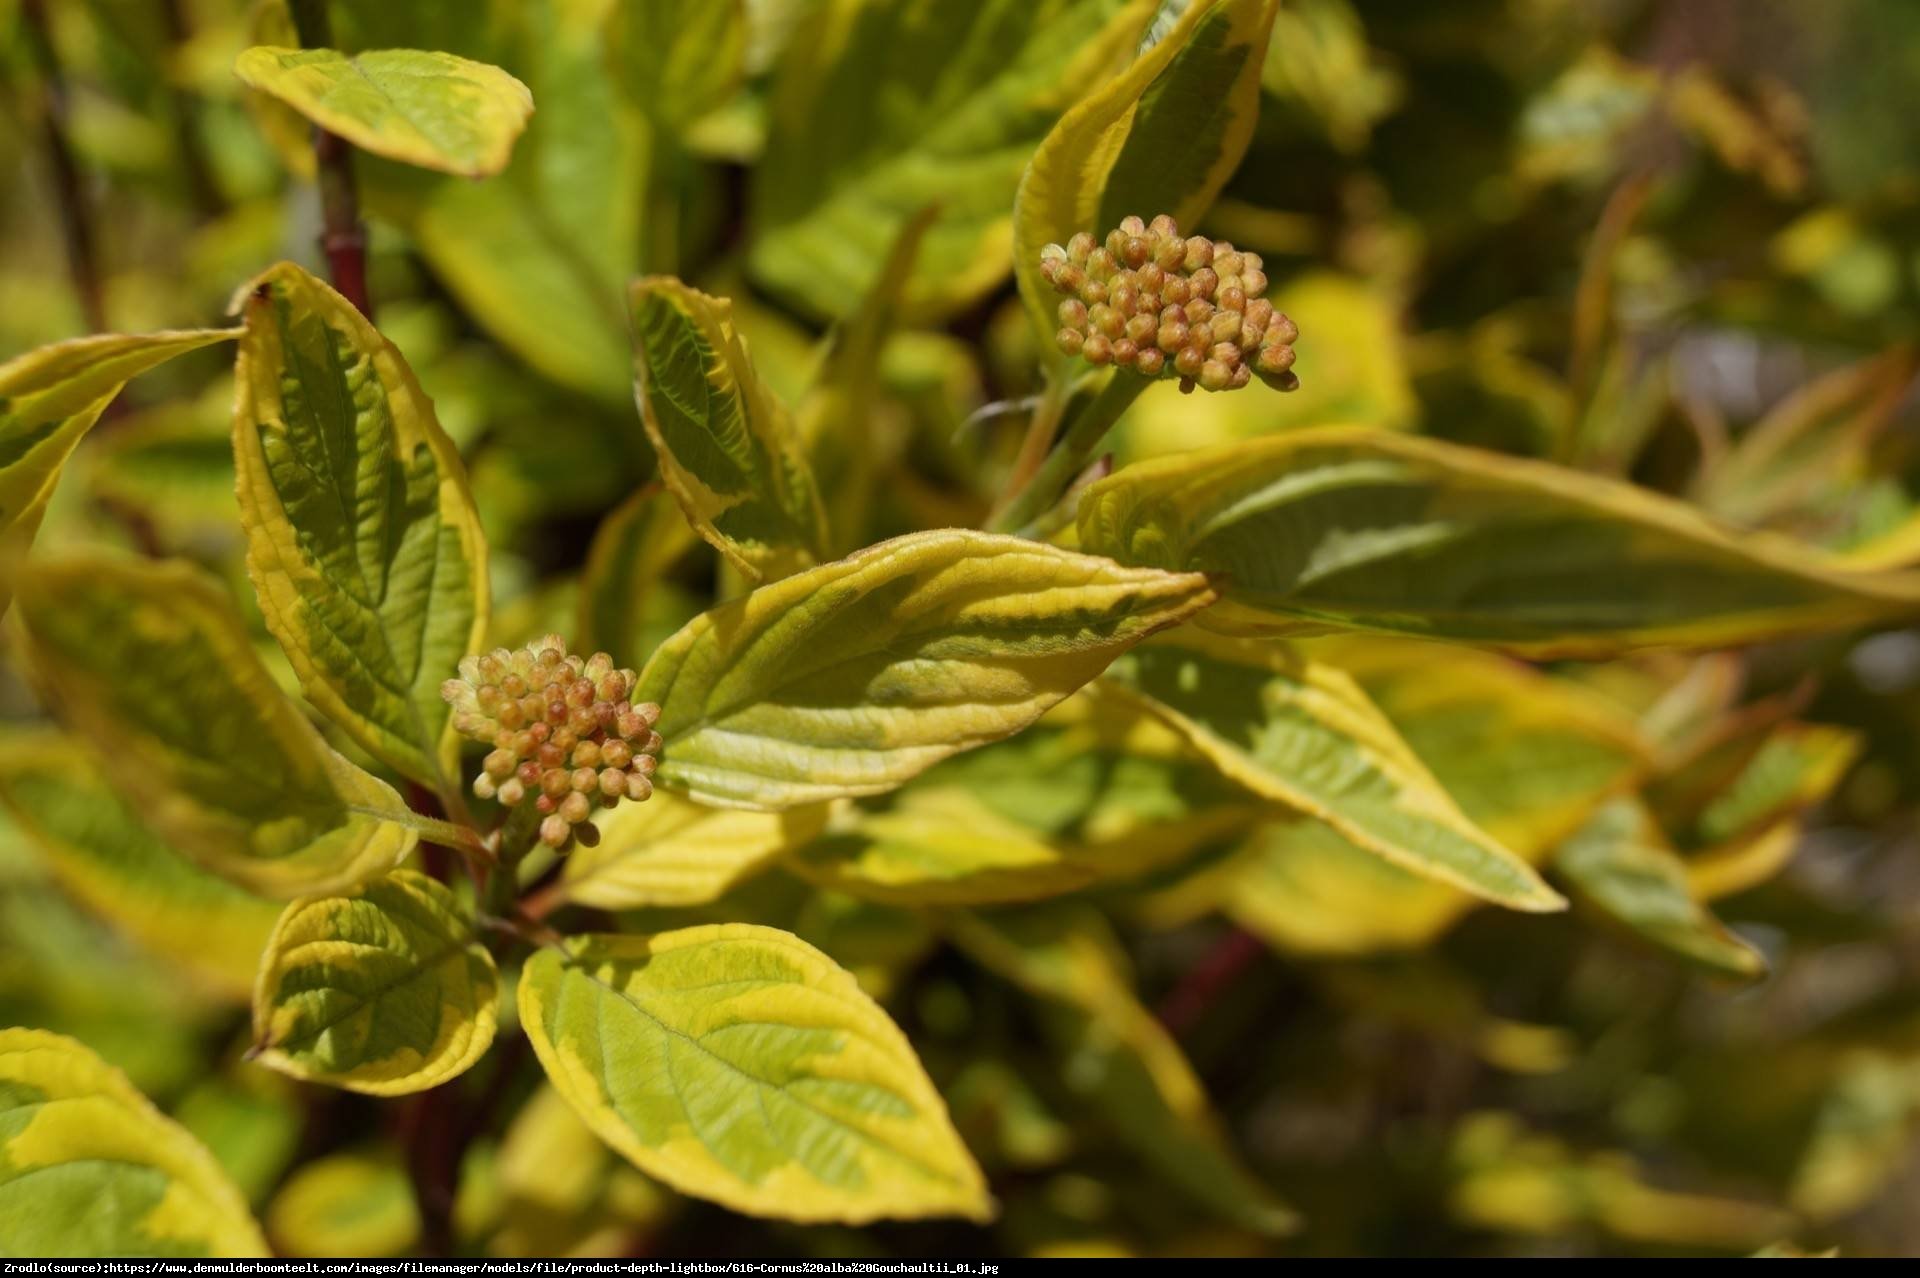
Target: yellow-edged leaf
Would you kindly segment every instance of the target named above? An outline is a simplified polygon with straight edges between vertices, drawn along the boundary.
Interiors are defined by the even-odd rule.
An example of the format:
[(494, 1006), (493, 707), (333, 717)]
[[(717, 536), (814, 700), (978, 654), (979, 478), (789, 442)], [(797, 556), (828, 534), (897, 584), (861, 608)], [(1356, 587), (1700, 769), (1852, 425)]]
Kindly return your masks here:
[(1134, 700), (1184, 736), (1230, 778), (1265, 797), (1328, 824), (1354, 843), (1406, 869), (1515, 909), (1554, 910), (1565, 905), (1524, 860), (1473, 823), (1350, 677), (1283, 646), (1184, 634), (1175, 641), (1142, 646), (1116, 662), (1101, 685)]
[(239, 330), (181, 330), (139, 335), (99, 335), (70, 340), (31, 351), (0, 365), (0, 612), (4, 612), (12, 596), (8, 573), (29, 547), (63, 465), (81, 439), (130, 379), (177, 356), (237, 337)]
[(277, 1192), (266, 1212), (266, 1222), (280, 1255), (292, 1257), (341, 1258), (397, 1257), (407, 1255), (418, 1241), (421, 1224), (407, 1168), (391, 1150), (377, 1147), (331, 1153), (300, 1166)]
[(280, 907), (192, 864), (147, 828), (135, 810), (110, 788), (95, 755), (72, 738), (50, 731), (34, 731), (0, 740), (0, 799), (34, 843), (54, 877), (72, 897), (151, 953), (161, 956), (223, 996), (244, 1000)]
[(1602, 806), (1589, 822), (1554, 853), (1554, 868), (1586, 903), (1656, 947), (1720, 974), (1749, 979), (1765, 974), (1767, 964), (1759, 952), (1729, 931), (1690, 892), (1685, 862), (1671, 850), (1645, 806), (1631, 798), (1618, 798)]
[(240, 1192), (203, 1146), (155, 1108), (123, 1075), (73, 1039), (38, 1029), (0, 1029), (0, 1255), (19, 1257), (263, 1257), (270, 1254)]
[(20, 579), (19, 608), (34, 666), (56, 710), (108, 760), (106, 775), (155, 833), (203, 867), (259, 895), (282, 899), (351, 886), (399, 864), (417, 842), (410, 813), (394, 789), (337, 755), (274, 682), (231, 604), (202, 571), (182, 563), (71, 556), (37, 563)]
[(1015, 733), (1100, 672), (1115, 656), (1155, 631), (1187, 618), (1214, 598), (1204, 576), (1132, 569), (1028, 541), (961, 529), (907, 535), (762, 588), (698, 617), (659, 649), (642, 672), (636, 697), (664, 707), (658, 727), (666, 742), (658, 776), (661, 783), (716, 805), (770, 809), (889, 790), (943, 758)]
[(946, 1108), (901, 1032), (845, 971), (813, 947), (777, 929), (728, 923), (652, 936), (586, 936), (534, 955), (519, 985), (520, 1018), (551, 1081), (594, 1132), (643, 1171), (678, 1190), (748, 1213), (799, 1221), (859, 1223), (886, 1218), (956, 1215), (984, 1220), (992, 1209), (981, 1175), (948, 1120)]
[(1079, 230), (1101, 235), (1129, 214), (1147, 218), (1166, 212), (1187, 228), (1205, 213), (1246, 152), (1258, 112), (1261, 71), (1279, 0), (1194, 0), (1171, 26), (1154, 25), (1146, 46), (1129, 67), (1072, 108), (1054, 126), (1029, 160), (1014, 202), (1013, 230), (1016, 276), (1024, 299), (1043, 333), (1054, 332), (1052, 289), (1039, 276), (1039, 251), (1047, 242), (1063, 243)]
[(498, 978), (492, 957), (477, 939), (473, 917), (448, 888), (418, 871), (398, 870), (344, 894), (302, 898), (286, 907), (262, 956), (253, 1004), (254, 1057), (291, 1076), (373, 1095), (397, 1095), (426, 1090), (465, 1072), (491, 1045), (497, 1024)]
[(1093, 486), (1080, 503), (1080, 546), (1128, 563), (1220, 574), (1224, 599), (1203, 624), (1248, 634), (1360, 629), (1471, 642), (1537, 654), (1599, 656), (1651, 645), (1717, 646), (1866, 623), (1920, 613), (1920, 580), (1888, 574), (1839, 573), (1807, 550), (1763, 533), (1733, 534), (1690, 507), (1627, 484), (1429, 439), (1359, 430), (1325, 428), (1139, 463)]
[(401, 354), (344, 297), (297, 266), (284, 262), (255, 279), (236, 298), (247, 319), (236, 371), (233, 441), (241, 515), (248, 539), (247, 561), (267, 625), (286, 653), (308, 698), (367, 751), (409, 777), (451, 794), (457, 787), (457, 743), (439, 686), (483, 639), (488, 619), (487, 550), (461, 461)]
[(1085, 697), (1072, 699), (1017, 736), (942, 763), (897, 793), (890, 803), (850, 811), (789, 858), (789, 867), (809, 880), (854, 896), (905, 905), (977, 905), (1038, 899), (1147, 873), (1232, 837), (1268, 810), (1267, 804), (1221, 777), (1218, 771), (1157, 720), (1111, 703)]
[(240, 53), (234, 71), (243, 83), (284, 103), (315, 124), (372, 154), (433, 170), (468, 177), (484, 177), (502, 170), (535, 105), (527, 86), (499, 68), (443, 52), (406, 49), (372, 50), (349, 56), (337, 50), (255, 46)]
[(568, 857), (564, 876), (566, 900), (607, 910), (700, 905), (712, 901), (766, 866), (784, 850), (801, 846), (819, 832), (826, 818), (825, 804), (778, 813), (751, 812), (710, 807), (662, 790), (645, 803), (624, 804), (596, 819), (601, 841), (594, 848), (579, 847)]
[(635, 393), (646, 429), (657, 453), (662, 477), (694, 528), (752, 580), (781, 576), (824, 558), (826, 523), (814, 480), (787, 410), (754, 373), (744, 339), (736, 332), (728, 300), (708, 296), (669, 277), (651, 277), (634, 282), (630, 295), (636, 356)]

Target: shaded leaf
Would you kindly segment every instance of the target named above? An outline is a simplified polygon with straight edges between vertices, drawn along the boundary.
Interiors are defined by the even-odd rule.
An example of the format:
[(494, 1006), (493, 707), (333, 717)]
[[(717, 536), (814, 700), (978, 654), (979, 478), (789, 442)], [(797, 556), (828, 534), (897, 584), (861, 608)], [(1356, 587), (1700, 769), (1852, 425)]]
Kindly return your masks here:
[(1019, 539), (959, 529), (904, 536), (778, 582), (701, 615), (659, 649), (643, 670), (636, 696), (664, 707), (658, 727), (666, 742), (658, 780), (696, 799), (721, 805), (778, 809), (835, 797), (885, 792), (948, 755), (1013, 734), (1095, 675), (1128, 646), (1208, 605), (1213, 596), (1203, 576), (1135, 570)]
[(1644, 940), (1669, 953), (1725, 975), (1752, 979), (1766, 972), (1765, 960), (1757, 951), (1729, 931), (1690, 894), (1685, 864), (1667, 845), (1647, 810), (1634, 799), (1612, 800), (1554, 854), (1554, 867), (1584, 900)]
[(106, 775), (155, 833), (206, 869), (260, 895), (283, 899), (350, 886), (399, 864), (417, 841), (408, 810), (393, 789), (333, 752), (273, 681), (231, 605), (203, 572), (178, 562), (145, 563), (106, 558), (69, 557), (36, 563), (20, 582), (20, 609), (34, 666), (59, 714), (111, 762)]
[(333, 1153), (304, 1164), (282, 1186), (267, 1211), (266, 1220), (277, 1248), (285, 1256), (328, 1258), (400, 1257), (408, 1254), (419, 1239), (420, 1221), (407, 1169), (390, 1150), (371, 1148)]
[(748, 24), (743, 0), (632, 0), (614, 6), (609, 22), (608, 47), (616, 79), (629, 98), (664, 130), (679, 130), (723, 104), (738, 87), (743, 76)]
[(520, 984), (521, 1019), (552, 1082), (595, 1133), (641, 1169), (676, 1189), (741, 1211), (791, 1220), (860, 1223), (882, 1218), (957, 1215), (983, 1220), (992, 1208), (979, 1172), (948, 1121), (945, 1106), (898, 1029), (847, 974), (816, 949), (776, 929), (732, 923), (654, 935), (577, 937), (565, 952), (544, 948), (529, 961)]
[(258, 958), (279, 914), (278, 906), (194, 865), (146, 828), (136, 812), (111, 789), (93, 755), (70, 738), (47, 732), (8, 737), (0, 746), (0, 798), (33, 841), (61, 886), (87, 909), (107, 919), (147, 951), (162, 956), (228, 997), (243, 998), (250, 992)]
[(1043, 1023), (1062, 1059), (1061, 1080), (1146, 1161), (1196, 1203), (1238, 1225), (1267, 1236), (1286, 1235), (1298, 1226), (1298, 1217), (1240, 1163), (1201, 1084), (1174, 1039), (1133, 993), (1132, 981), (1109, 928), (1096, 912), (1072, 906), (1055, 905), (986, 915), (957, 912), (942, 916), (941, 927), (975, 960), (1032, 995), (1056, 1006)]
[(770, 104), (770, 133), (751, 196), (755, 236), (748, 265), (757, 280), (818, 316), (846, 315), (870, 289), (901, 226), (930, 203), (940, 205), (905, 294), (914, 313), (949, 314), (993, 290), (1013, 263), (1007, 213), (1029, 155), (1063, 111), (1128, 56), (1146, 14), (1146, 0), (989, 0), (975, 4), (901, 4), (859, 0), (832, 0), (817, 20), (803, 27), (781, 62)]

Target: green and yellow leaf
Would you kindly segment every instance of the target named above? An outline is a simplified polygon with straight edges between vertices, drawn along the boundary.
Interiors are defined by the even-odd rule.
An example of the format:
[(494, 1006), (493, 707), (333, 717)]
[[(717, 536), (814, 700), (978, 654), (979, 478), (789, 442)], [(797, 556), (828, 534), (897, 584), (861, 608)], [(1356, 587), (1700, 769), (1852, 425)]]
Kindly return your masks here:
[(1601, 656), (1648, 645), (1719, 646), (1908, 616), (1920, 609), (1920, 580), (1888, 574), (1840, 573), (1801, 547), (1761, 533), (1732, 534), (1691, 508), (1626, 484), (1429, 439), (1348, 429), (1321, 429), (1139, 463), (1093, 486), (1080, 503), (1080, 546), (1127, 563), (1219, 574), (1224, 602), (1205, 618), (1209, 627), (1245, 633), (1300, 633), (1352, 629), (1465, 641), (1535, 654)]
[(1008, 213), (1029, 155), (1062, 113), (1129, 57), (1151, 5), (1145, 0), (988, 0), (977, 4), (881, 3), (874, 0), (832, 0), (801, 30), (780, 64), (770, 102), (770, 133), (752, 194), (753, 244), (748, 264), (757, 281), (818, 316), (846, 315), (873, 286), (889, 247), (907, 221), (931, 204), (940, 206), (905, 292), (910, 313), (929, 316), (948, 315), (985, 295), (1004, 279), (1015, 258)]
[(266, 1222), (279, 1254), (290, 1257), (339, 1258), (374, 1258), (407, 1256), (420, 1237), (420, 1219), (407, 1169), (391, 1150), (367, 1147), (326, 1155), (298, 1168), (274, 1197), (266, 1213)]
[(161, 956), (222, 996), (244, 1000), (250, 990), (258, 959), (279, 914), (279, 906), (194, 865), (149, 830), (136, 813), (108, 784), (95, 755), (71, 738), (49, 731), (8, 736), (0, 745), (0, 799), (33, 842), (57, 881), (73, 898), (149, 952)]
[(240, 1193), (203, 1146), (161, 1113), (119, 1072), (75, 1040), (39, 1029), (0, 1029), (0, 1253), (17, 1257), (265, 1257), (269, 1250)]
[(804, 1222), (862, 1223), (879, 1219), (955, 1215), (984, 1220), (993, 1208), (978, 1170), (948, 1120), (946, 1108), (899, 1029), (844, 971), (816, 949), (777, 929), (730, 923), (652, 936), (587, 936), (533, 956), (519, 986), (520, 1018), (551, 1081), (595, 1133), (643, 1171), (676, 1189), (748, 1213)]
[(713, 808), (662, 790), (645, 803), (622, 805), (598, 817), (601, 840), (594, 848), (579, 847), (568, 857), (564, 874), (565, 900), (606, 910), (702, 905), (712, 901), (768, 865), (785, 850), (802, 846), (822, 830), (826, 817), (826, 805), (813, 805), (775, 814)]
[(102, 335), (73, 339), (29, 352), (0, 365), (0, 612), (4, 612), (11, 599), (11, 584), (5, 575), (30, 546), (63, 465), (81, 439), (130, 379), (179, 355), (236, 338), (239, 330), (186, 330), (139, 335)]
[(241, 514), (248, 538), (248, 566), (268, 626), (286, 653), (308, 698), (365, 750), (405, 775), (450, 795), (457, 787), (457, 744), (439, 688), (462, 657), (482, 644), (488, 617), (487, 550), (459, 456), (402, 356), (345, 298), (297, 266), (285, 262), (258, 277), (237, 298), (247, 318), (237, 366), (233, 440)]
[(406, 49), (372, 50), (349, 56), (337, 50), (257, 46), (240, 53), (234, 71), (244, 84), (289, 106), (321, 128), (376, 156), (464, 177), (483, 177), (503, 170), (535, 104), (527, 86), (499, 68), (443, 52)]
[(1346, 674), (1282, 646), (1183, 634), (1177, 641), (1145, 645), (1117, 661), (1102, 684), (1157, 715), (1238, 784), (1334, 828), (1348, 840), (1406, 869), (1512, 908), (1544, 911), (1562, 908), (1564, 903), (1521, 858), (1472, 822), (1359, 687)]
[(698, 292), (669, 277), (636, 280), (631, 291), (637, 398), (646, 429), (658, 456), (662, 478), (694, 528), (753, 581), (779, 577), (825, 558), (826, 522), (814, 480), (788, 412), (755, 374), (745, 343), (733, 325), (730, 302)]
[(1039, 276), (1039, 251), (1047, 242), (1063, 243), (1079, 230), (1102, 234), (1128, 215), (1171, 214), (1183, 228), (1198, 223), (1246, 152), (1258, 113), (1261, 71), (1279, 0), (1194, 0), (1170, 27), (1153, 29), (1134, 63), (1065, 113), (1033, 153), (1019, 184), (1013, 214), (1015, 269), (1021, 293), (1043, 334), (1054, 332), (1052, 291)]
[(664, 707), (658, 727), (666, 742), (658, 780), (698, 800), (724, 806), (780, 809), (827, 799), (885, 792), (948, 756), (1016, 733), (1094, 676), (1127, 647), (1207, 606), (1214, 596), (1204, 576), (1122, 568), (1109, 562), (1018, 539), (962, 530), (945, 530), (904, 536), (756, 590), (697, 618), (660, 648), (642, 671), (636, 696)]
[(1632, 798), (1619, 798), (1601, 807), (1585, 827), (1555, 851), (1553, 865), (1585, 902), (1653, 946), (1719, 974), (1750, 979), (1765, 973), (1766, 961), (1756, 950), (1726, 929), (1690, 892), (1685, 862), (1671, 850), (1645, 806)]
[(418, 871), (398, 870), (345, 894), (303, 898), (287, 906), (261, 958), (253, 1005), (254, 1056), (267, 1066), (302, 1079), (374, 1095), (398, 1095), (425, 1090), (464, 1073), (491, 1045), (497, 1023), (498, 977), (492, 957), (477, 938), (473, 917), (448, 888)]
[(945, 761), (897, 793), (891, 804), (845, 813), (820, 837), (789, 857), (789, 867), (813, 882), (868, 899), (905, 905), (977, 905), (1039, 899), (1142, 874), (1183, 860), (1207, 846), (1227, 840), (1257, 819), (1268, 805), (1228, 781), (1173, 733), (1147, 716), (1095, 698), (1072, 698), (1019, 736)]
[(210, 578), (187, 564), (73, 556), (36, 562), (19, 580), (19, 608), (33, 665), (57, 712), (107, 760), (107, 778), (159, 837), (204, 868), (256, 894), (282, 899), (345, 888), (397, 866), (415, 846), (415, 821), (395, 790), (330, 750), (312, 725), (275, 684), (231, 605)]

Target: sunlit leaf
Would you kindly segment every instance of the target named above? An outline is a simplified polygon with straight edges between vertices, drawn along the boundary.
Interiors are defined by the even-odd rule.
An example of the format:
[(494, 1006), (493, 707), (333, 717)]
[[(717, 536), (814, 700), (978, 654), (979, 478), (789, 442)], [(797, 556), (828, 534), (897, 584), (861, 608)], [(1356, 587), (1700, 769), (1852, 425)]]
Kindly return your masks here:
[(544, 948), (529, 961), (520, 983), (520, 1017), (552, 1082), (594, 1131), (638, 1167), (676, 1189), (744, 1212), (800, 1221), (862, 1222), (885, 1218), (955, 1215), (983, 1219), (992, 1208), (979, 1173), (948, 1121), (945, 1107), (903, 1035), (852, 979), (821, 952), (776, 929), (741, 924), (699, 927), (653, 936), (576, 937), (565, 952)]
[(902, 537), (777, 582), (700, 616), (659, 649), (642, 672), (637, 696), (664, 707), (658, 727), (666, 742), (658, 780), (696, 799), (721, 805), (775, 809), (837, 797), (885, 792), (947, 756), (1016, 732), (1091, 678), (1127, 647), (1206, 606), (1213, 596), (1203, 576), (1123, 569), (1104, 561), (1013, 538), (948, 529)]
[(146, 828), (136, 812), (110, 788), (96, 759), (73, 739), (42, 731), (0, 741), (0, 798), (32, 839), (59, 883), (78, 901), (135, 940), (143, 948), (166, 959), (228, 997), (246, 998), (260, 954), (279, 912), (278, 904), (254, 895), (192, 864)]
[(246, 326), (239, 353), (233, 434), (242, 520), (248, 535), (248, 565), (266, 621), (291, 662), (309, 699), (369, 752), (417, 781), (453, 791), (457, 748), (440, 685), (484, 637), (488, 612), (487, 551), (460, 459), (402, 356), (346, 299), (295, 265), (281, 263), (243, 290)]
[(636, 398), (659, 459), (662, 478), (695, 529), (753, 580), (780, 576), (825, 558), (826, 522), (814, 480), (788, 412), (755, 375), (746, 346), (733, 326), (730, 304), (663, 276), (636, 281), (630, 293), (636, 356)]
[(1126, 694), (1179, 732), (1232, 779), (1263, 796), (1331, 826), (1355, 843), (1401, 867), (1513, 908), (1550, 911), (1564, 904), (1524, 861), (1471, 822), (1351, 678), (1284, 647), (1182, 636), (1179, 641), (1146, 645), (1117, 661), (1101, 686)]
[(1145, 0), (992, 0), (979, 4), (900, 4), (861, 0), (834, 0), (796, 36), (780, 65), (770, 104), (770, 136), (753, 188), (754, 241), (749, 265), (758, 280), (812, 312), (833, 317), (851, 311), (874, 283), (889, 245), (907, 220), (932, 203), (941, 206), (907, 290), (909, 309), (944, 315), (980, 297), (1004, 279), (1017, 251), (1009, 236), (1009, 207), (1031, 150), (1065, 110), (1130, 54), (1149, 6)]
[(1230, 783), (1154, 719), (1113, 706), (1082, 707), (1070, 701), (1017, 737), (943, 762), (901, 791), (890, 804), (851, 812), (789, 859), (792, 868), (814, 881), (862, 897), (904, 904), (973, 905), (1037, 899), (1137, 875), (1181, 861), (1207, 845), (1225, 840), (1254, 821), (1267, 805)]
[(392, 788), (338, 756), (274, 683), (232, 607), (206, 575), (181, 563), (71, 557), (37, 563), (20, 581), (20, 610), (35, 668), (59, 712), (110, 761), (106, 775), (155, 833), (204, 868), (258, 894), (282, 899), (351, 886), (401, 862), (417, 841), (407, 808)]
[(398, 870), (342, 895), (306, 897), (287, 906), (263, 954), (253, 1005), (254, 1056), (265, 1064), (296, 1077), (375, 1095), (396, 1095), (426, 1090), (464, 1072), (489, 1048), (495, 1031), (498, 984), (494, 961), (477, 938), (472, 916), (447, 887), (416, 871)]
[(1634, 487), (1542, 464), (1407, 436), (1329, 428), (1139, 463), (1095, 485), (1080, 503), (1080, 545), (1128, 563), (1220, 574), (1224, 600), (1205, 617), (1209, 627), (1261, 633), (1359, 629), (1460, 640), (1543, 654), (1596, 656), (1651, 645), (1719, 646), (1906, 615), (1920, 608), (1920, 584), (1901, 576), (1835, 573), (1806, 551), (1764, 534), (1733, 535), (1686, 506)]
[(0, 1029), (0, 1249), (10, 1256), (121, 1257), (264, 1257), (270, 1253), (239, 1192), (201, 1144), (163, 1115), (117, 1071), (75, 1040), (35, 1029)]
[(646, 803), (622, 805), (597, 819), (602, 837), (594, 848), (578, 848), (569, 855), (564, 875), (566, 900), (602, 909), (700, 905), (717, 899), (733, 886), (765, 867), (784, 850), (801, 846), (818, 832), (826, 817), (824, 806), (805, 807), (778, 814), (711, 808), (668, 792), (657, 792)]
[(482, 177), (502, 170), (535, 105), (527, 86), (498, 68), (442, 52), (405, 49), (371, 50), (350, 56), (333, 49), (301, 49), (258, 46), (242, 51), (234, 68), (242, 83), (284, 102), (320, 127), (373, 154), (425, 168), (468, 177)]
[(1020, 181), (1013, 214), (1015, 269), (1021, 293), (1042, 333), (1054, 332), (1052, 290), (1039, 276), (1039, 251), (1046, 243), (1064, 243), (1079, 230), (1102, 234), (1126, 216), (1172, 215), (1184, 229), (1198, 222), (1240, 162), (1251, 139), (1258, 110), (1261, 69), (1279, 0), (1196, 0), (1125, 69), (1067, 112), (1040, 143)]

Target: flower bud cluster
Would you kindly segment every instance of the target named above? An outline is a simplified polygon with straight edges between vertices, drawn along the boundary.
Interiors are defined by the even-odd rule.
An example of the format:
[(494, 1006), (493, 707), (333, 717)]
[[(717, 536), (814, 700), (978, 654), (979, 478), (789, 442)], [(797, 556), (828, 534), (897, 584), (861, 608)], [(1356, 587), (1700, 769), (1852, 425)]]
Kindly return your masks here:
[(1148, 377), (1179, 377), (1181, 391), (1238, 389), (1256, 376), (1281, 392), (1298, 389), (1298, 377), (1292, 372), (1297, 326), (1263, 297), (1269, 283), (1260, 256), (1201, 236), (1182, 237), (1173, 218), (1163, 214), (1146, 223), (1130, 215), (1101, 242), (1085, 231), (1074, 235), (1065, 246), (1050, 243), (1041, 251), (1040, 274), (1067, 299), (1058, 306), (1058, 347), (1097, 366), (1116, 365)]
[(561, 636), (550, 635), (518, 650), (501, 649), (461, 660), (459, 677), (442, 684), (442, 697), (452, 705), (455, 730), (492, 746), (473, 785), (474, 794), (513, 807), (531, 799), (542, 816), (539, 838), (558, 850), (577, 836), (589, 844), (598, 838), (588, 820), (596, 808), (649, 799), (662, 738), (654, 729), (661, 707), (629, 700), (638, 678), (632, 669), (615, 669), (612, 657), (600, 652), (589, 658), (569, 654)]

